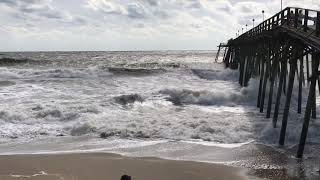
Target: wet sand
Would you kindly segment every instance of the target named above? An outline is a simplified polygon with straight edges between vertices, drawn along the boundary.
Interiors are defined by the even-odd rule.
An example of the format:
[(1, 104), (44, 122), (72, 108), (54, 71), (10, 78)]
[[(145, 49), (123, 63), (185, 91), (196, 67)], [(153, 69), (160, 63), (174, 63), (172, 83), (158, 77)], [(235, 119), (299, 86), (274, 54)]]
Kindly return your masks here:
[(209, 180), (233, 180), (231, 179), (241, 180), (250, 179), (245, 175), (247, 170), (238, 168), (206, 163), (166, 160), (155, 158), (132, 158), (113, 154), (99, 153), (88, 153), (84, 154), (71, 154), (49, 155), (18, 155), (0, 156), (0, 179), (3, 180), (60, 180), (115, 180), (119, 179), (122, 175), (127, 174), (131, 176), (133, 180), (200, 180), (204, 179)]

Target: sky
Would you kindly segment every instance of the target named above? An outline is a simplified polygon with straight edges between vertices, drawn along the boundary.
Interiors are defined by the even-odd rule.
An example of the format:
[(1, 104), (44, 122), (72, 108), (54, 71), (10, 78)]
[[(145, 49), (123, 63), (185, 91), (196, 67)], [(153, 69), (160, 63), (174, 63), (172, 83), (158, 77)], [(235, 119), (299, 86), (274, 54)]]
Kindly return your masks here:
[[(218, 44), (236, 36), (238, 30), (246, 29), (246, 23), (249, 29), (253, 27), (252, 21), (254, 17), (256, 25), (262, 21), (262, 10), (264, 10), (266, 18), (280, 11), (280, 0), (0, 0), (0, 51), (125, 51), (148, 50), (208, 50), (215, 49)], [(299, 7), (320, 10), (320, 0), (283, 0), (283, 6)]]

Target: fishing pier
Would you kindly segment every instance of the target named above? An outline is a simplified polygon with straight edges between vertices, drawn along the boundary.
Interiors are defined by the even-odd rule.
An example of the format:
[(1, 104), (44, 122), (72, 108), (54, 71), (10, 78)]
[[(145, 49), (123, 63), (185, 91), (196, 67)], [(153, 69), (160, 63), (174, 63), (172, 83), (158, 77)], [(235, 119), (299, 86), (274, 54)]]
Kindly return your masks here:
[[(316, 118), (316, 89), (317, 84), (320, 93), (319, 65), (320, 55), (320, 11), (292, 7), (288, 7), (266, 20), (257, 26), (234, 39), (230, 39), (227, 44), (220, 44), (216, 60), (218, 59), (220, 51), (224, 48), (223, 61), (225, 67), (239, 71), (239, 82), (241, 86), (248, 86), (250, 78), (260, 78), (259, 88), (257, 96), (257, 106), (262, 114), (266, 110), (266, 118), (272, 119), (274, 128), (278, 128), (279, 109), (283, 109), (282, 121), (280, 127), (279, 142), (280, 146), (285, 144), (287, 126), (290, 107), (293, 91), (297, 89), (298, 93), (298, 106), (296, 110), (299, 114), (304, 113), (304, 117), (297, 154), (298, 159), (303, 156), (304, 149), (306, 142), (310, 120)], [(302, 105), (303, 88), (308, 89), (308, 95), (306, 104)], [(284, 107), (281, 107), (281, 96), (285, 97)]]

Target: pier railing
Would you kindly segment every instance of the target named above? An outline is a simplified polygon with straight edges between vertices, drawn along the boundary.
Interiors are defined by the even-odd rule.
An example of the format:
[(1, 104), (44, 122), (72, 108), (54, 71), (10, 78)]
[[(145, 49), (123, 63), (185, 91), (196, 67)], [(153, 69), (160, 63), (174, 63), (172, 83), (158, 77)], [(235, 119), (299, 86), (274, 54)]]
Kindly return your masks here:
[(305, 9), (294, 7), (288, 7), (276, 14), (270, 18), (261, 23), (257, 26), (241, 35), (237, 38), (244, 38), (257, 36), (265, 31), (269, 31), (279, 27), (280, 26), (281, 26), (301, 31), (308, 33), (309, 36), (320, 37), (320, 11), (311, 10), (309, 9)]

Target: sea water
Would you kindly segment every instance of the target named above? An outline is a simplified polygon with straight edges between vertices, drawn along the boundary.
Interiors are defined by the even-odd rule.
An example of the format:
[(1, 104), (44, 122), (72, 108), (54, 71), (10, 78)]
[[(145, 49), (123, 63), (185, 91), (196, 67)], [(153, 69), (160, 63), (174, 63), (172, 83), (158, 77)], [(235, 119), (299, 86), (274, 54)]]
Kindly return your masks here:
[[(259, 83), (259, 76), (250, 80), (248, 87), (241, 87), (238, 82), (238, 72), (230, 69), (225, 69), (223, 64), (215, 61), (215, 51), (169, 51), (149, 52), (21, 52), (1, 53), (1, 58), (8, 57), (20, 60), (25, 60), (0, 63), (0, 154), (24, 154), (78, 152), (112, 152), (135, 156), (153, 156), (165, 158), (229, 163), (234, 162), (236, 158), (227, 157), (225, 152), (232, 152), (240, 147), (256, 144), (274, 148), (279, 152), (287, 152), (298, 143), (303, 120), (303, 115), (296, 114), (297, 104), (297, 92), (293, 93), (287, 132), (286, 149), (279, 149), (277, 145), (281, 123), (281, 113), (279, 117), (278, 128), (272, 128), (272, 119), (266, 119), (265, 114), (259, 113), (256, 105)], [(308, 136), (308, 142), (316, 144), (320, 142), (320, 124), (318, 120), (312, 120)], [(304, 93), (304, 105), (306, 100), (307, 89)], [(284, 101), (283, 95), (281, 109), (282, 113)]]

